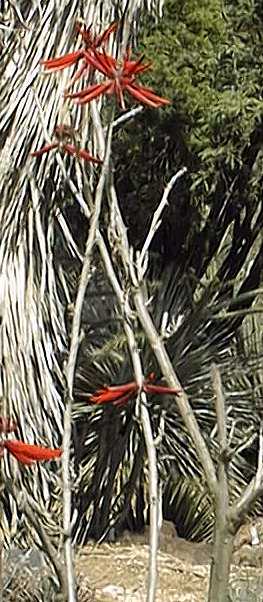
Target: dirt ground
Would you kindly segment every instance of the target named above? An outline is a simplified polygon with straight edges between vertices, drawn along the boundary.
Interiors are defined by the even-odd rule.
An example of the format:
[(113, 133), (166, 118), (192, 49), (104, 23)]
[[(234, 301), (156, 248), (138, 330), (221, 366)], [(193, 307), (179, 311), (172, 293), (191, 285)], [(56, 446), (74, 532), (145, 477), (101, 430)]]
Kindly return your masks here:
[[(146, 602), (146, 597), (149, 554), (148, 540), (149, 533), (147, 528), (143, 534), (124, 533), (120, 541), (111, 544), (105, 543), (100, 545), (92, 543), (75, 551), (76, 570), (78, 589), (78, 602)], [(160, 538), (160, 548), (158, 554), (158, 585), (156, 602), (206, 602), (212, 549), (211, 544), (190, 542), (178, 537), (172, 523), (164, 522)], [(26, 551), (15, 548), (11, 551), (4, 551), (2, 576), (4, 587), (3, 602), (62, 602), (63, 598), (57, 591), (52, 581), (52, 567), (46, 564), (45, 559), (37, 547)], [(229, 602), (263, 602), (263, 520), (257, 527), (257, 532), (252, 535), (251, 525), (242, 527), (235, 541), (235, 549), (231, 571)]]
[[(111, 602), (115, 600), (122, 602), (145, 602), (146, 598), (148, 559), (147, 531), (142, 535), (135, 535), (125, 534), (121, 541), (112, 544), (88, 545), (77, 554), (77, 568), (83, 592), (83, 602), (89, 602), (84, 594), (85, 586), (89, 584), (90, 592), (90, 602)], [(166, 523), (161, 534), (160, 549), (158, 556), (158, 586), (156, 602), (205, 602), (207, 598), (209, 570), (211, 555), (211, 544), (201, 544), (188, 542), (176, 536), (171, 523)], [(247, 566), (236, 556), (237, 564), (232, 566), (231, 575), (231, 593), (230, 602), (263, 602), (263, 583), (262, 562), (257, 561), (256, 566)], [(82, 595), (78, 598), (82, 602)]]

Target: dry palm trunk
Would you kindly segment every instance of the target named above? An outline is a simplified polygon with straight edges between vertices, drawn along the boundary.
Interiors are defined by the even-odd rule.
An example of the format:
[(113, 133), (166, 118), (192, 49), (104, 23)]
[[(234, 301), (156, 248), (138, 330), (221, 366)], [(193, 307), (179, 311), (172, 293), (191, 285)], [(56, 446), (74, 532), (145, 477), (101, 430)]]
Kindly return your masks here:
[[(2, 42), (0, 73), (0, 296), (1, 325), (0, 330), (0, 395), (5, 401), (6, 414), (16, 419), (19, 425), (20, 437), (53, 446), (59, 443), (62, 432), (63, 403), (62, 399), (63, 379), (61, 357), (67, 348), (67, 339), (64, 319), (65, 305), (59, 293), (57, 267), (60, 256), (77, 252), (61, 206), (65, 189), (65, 178), (54, 154), (48, 154), (40, 161), (31, 158), (29, 153), (45, 144), (45, 125), (50, 137), (56, 124), (65, 121), (78, 128), (83, 145), (92, 134), (89, 130), (87, 110), (74, 110), (74, 118), (63, 102), (63, 91), (69, 74), (67, 70), (56, 75), (41, 75), (40, 59), (67, 53), (76, 49), (78, 43), (75, 32), (76, 19), (81, 18), (98, 31), (123, 15), (129, 20), (133, 34), (137, 33), (141, 11), (146, 10), (161, 14), (163, 0), (108, 1), (54, 0), (32, 0), (21, 3), (21, 8), (15, 9), (15, 3), (3, 3), (1, 38)], [(55, 475), (51, 478), (47, 468), (40, 466), (34, 476), (29, 469), (22, 477), (24, 484), (33, 489), (34, 495), (47, 503), (57, 483)], [(76, 160), (70, 157), (66, 163), (68, 198), (76, 172)], [(55, 246), (55, 237), (59, 231), (62, 249)], [(16, 521), (13, 514), (13, 536), (16, 530)], [(15, 467), (5, 466), (9, 475)], [(14, 501), (10, 500), (11, 510), (15, 511)], [(124, 19), (123, 35), (127, 36)], [(79, 197), (72, 202), (85, 202)], [(96, 152), (96, 140), (91, 143)]]

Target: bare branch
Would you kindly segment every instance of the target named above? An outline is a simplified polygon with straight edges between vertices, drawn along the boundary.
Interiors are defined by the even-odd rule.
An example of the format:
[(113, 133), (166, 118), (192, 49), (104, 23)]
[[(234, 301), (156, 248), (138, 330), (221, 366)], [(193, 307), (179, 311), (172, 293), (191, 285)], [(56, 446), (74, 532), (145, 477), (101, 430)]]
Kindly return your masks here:
[[(158, 522), (158, 477), (156, 463), (156, 450), (151, 428), (149, 415), (146, 405), (140, 406), (143, 430), (146, 443), (149, 466), (151, 470), (150, 479), (150, 549), (148, 591), (147, 596), (148, 602), (153, 602), (155, 595), (157, 572)], [(132, 311), (128, 301), (124, 305), (124, 292), (121, 288), (103, 240), (100, 235), (98, 244), (106, 270), (123, 311), (124, 319), (124, 325), (137, 383), (141, 387), (143, 378), (140, 358), (133, 330), (130, 325)], [(110, 208), (113, 213), (111, 234), (116, 245), (126, 273), (134, 287), (137, 286), (137, 277), (135, 273), (135, 268), (125, 226), (122, 217), (113, 181), (111, 177), (107, 189)], [(199, 454), (202, 458), (212, 494), (215, 495), (217, 483), (213, 464), (186, 396), (183, 393), (184, 397), (181, 404), (181, 408), (188, 404), (186, 412), (187, 424), (191, 423), (195, 438), (199, 444)], [(143, 251), (143, 255), (145, 255), (155, 228), (163, 209), (167, 202), (168, 195), (173, 184), (180, 175), (176, 174), (166, 189), (157, 215), (153, 221), (153, 227)], [(138, 315), (148, 337), (149, 333), (145, 328), (145, 324), (142, 320), (136, 304), (136, 295), (133, 295)], [(164, 357), (164, 363), (161, 367), (165, 375), (167, 365)], [(144, 305), (145, 312), (149, 316), (148, 311)], [(155, 344), (153, 350), (155, 351)]]
[[(149, 465), (149, 486), (150, 508), (150, 546), (147, 601), (154, 602), (156, 589), (157, 577), (158, 521), (158, 478), (156, 453), (149, 415), (146, 403), (146, 396), (141, 392), (138, 398), (137, 411), (141, 418), (146, 446)], [(124, 328), (126, 335), (135, 377), (137, 383), (140, 391), (141, 391), (143, 383), (143, 374), (140, 356), (134, 332), (131, 324), (133, 313), (129, 301), (125, 292), (121, 286), (117, 276), (109, 253), (102, 236), (98, 229), (97, 234), (97, 242), (105, 269), (107, 275), (118, 300), (122, 313), (124, 321)], [(113, 245), (117, 244), (120, 257), (127, 275), (131, 270), (131, 255), (125, 226), (124, 225), (119, 207), (116, 191), (111, 177), (109, 179), (107, 189), (107, 193), (111, 212), (114, 217), (114, 224), (112, 232), (113, 237), (111, 241)], [(95, 113), (96, 125), (99, 130), (98, 135), (102, 147), (103, 145), (102, 137), (104, 133)]]
[(135, 116), (143, 111), (144, 107), (141, 105), (132, 109), (121, 115), (121, 116), (114, 120), (112, 124), (113, 128), (115, 128), (127, 121), (134, 118)]
[(186, 173), (187, 169), (185, 166), (172, 177), (165, 188), (162, 198), (155, 213), (154, 213), (152, 221), (142, 249), (138, 256), (137, 265), (139, 281), (143, 281), (142, 280), (147, 268), (147, 264), (146, 257), (151, 243), (153, 238), (161, 224), (161, 216), (167, 204), (168, 206), (168, 198), (170, 193), (172, 189), (175, 185), (179, 178), (180, 178)]
[(259, 433), (259, 441), (258, 462), (257, 471), (255, 477), (251, 481), (237, 502), (233, 504), (228, 514), (229, 521), (234, 525), (240, 525), (242, 521), (245, 516), (251, 509), (256, 500), (263, 495), (263, 426), (261, 421)]
[(170, 387), (180, 390), (180, 394), (176, 398), (177, 405), (184, 422), (193, 441), (205, 474), (210, 493), (214, 499), (217, 494), (218, 487), (214, 464), (212, 460), (190, 404), (187, 396), (174, 370), (164, 344), (157, 331), (146, 306), (141, 288), (134, 291), (133, 297), (139, 320), (149, 341), (164, 376), (165, 376), (167, 383)]
[(259, 436), (259, 442), (258, 461), (258, 465), (256, 474), (255, 479), (255, 489), (260, 488), (263, 482), (263, 428), (262, 421), (260, 425)]
[[(3, 602), (3, 554), (4, 544), (2, 532), (1, 530), (0, 535), (0, 602)], [(0, 476), (1, 481), (0, 483), (2, 487), (2, 470), (0, 465)], [(2, 502), (0, 499), (0, 510), (2, 516)], [(1, 463), (1, 459), (0, 457), (0, 461)]]
[(221, 450), (221, 452), (225, 452), (227, 445), (227, 438), (226, 417), (225, 404), (220, 373), (218, 368), (213, 364), (211, 370), (213, 388), (215, 393), (215, 401), (216, 411), (218, 430), (218, 438)]

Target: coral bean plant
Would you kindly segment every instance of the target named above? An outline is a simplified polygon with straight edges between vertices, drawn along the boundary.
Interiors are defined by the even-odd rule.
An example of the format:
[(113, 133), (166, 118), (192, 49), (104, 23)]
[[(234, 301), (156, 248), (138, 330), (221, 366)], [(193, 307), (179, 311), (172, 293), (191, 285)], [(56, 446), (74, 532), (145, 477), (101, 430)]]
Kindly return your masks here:
[[(152, 90), (137, 82), (138, 76), (150, 68), (151, 63), (144, 63), (144, 57), (132, 58), (130, 48), (118, 49), (120, 56), (116, 58), (105, 50), (105, 44), (110, 36), (118, 29), (117, 23), (112, 24), (99, 36), (93, 34), (90, 27), (82, 27), (77, 21), (76, 30), (82, 36), (83, 47), (65, 55), (43, 60), (44, 71), (52, 73), (77, 65), (78, 69), (68, 82), (64, 94), (64, 99), (80, 106), (85, 105), (103, 96), (114, 96), (118, 109), (125, 110), (125, 95), (149, 108), (157, 108), (171, 104), (169, 100), (158, 95)], [(79, 284), (73, 317), (69, 355), (66, 371), (67, 387), (63, 445), (64, 450), (63, 467), (64, 517), (64, 531), (70, 532), (70, 515), (71, 497), (69, 473), (69, 449), (71, 437), (71, 418), (73, 395), (73, 384), (81, 322), (81, 314), (87, 285), (90, 277), (92, 256), (100, 226), (100, 216), (104, 189), (107, 195), (110, 169), (112, 127), (112, 117), (107, 125), (108, 139), (104, 139), (104, 132), (97, 118), (97, 137), (104, 140), (101, 158), (92, 157), (85, 149), (79, 149), (65, 138), (71, 135), (67, 125), (61, 123), (55, 130), (56, 140), (32, 153), (35, 158), (47, 152), (59, 148), (64, 152), (93, 163), (101, 163), (103, 159), (97, 188), (93, 191), (94, 203), (90, 205), (91, 217), (90, 227), (86, 243), (86, 252)], [(150, 482), (151, 542), (148, 601), (154, 600), (157, 574), (156, 567), (157, 553), (157, 507), (155, 501), (158, 495), (156, 460), (156, 454), (148, 411), (145, 402), (147, 394), (162, 394), (179, 395), (178, 389), (150, 383), (155, 378), (152, 374), (147, 380), (143, 377), (140, 357), (136, 349), (136, 335), (128, 326), (128, 313), (125, 318), (125, 328), (135, 380), (126, 384), (105, 386), (88, 398), (90, 402), (98, 405), (108, 403), (121, 407), (133, 399), (138, 406), (145, 440), (150, 468)], [(74, 592), (74, 578), (71, 543), (68, 537), (65, 546), (65, 554), (68, 576), (68, 592)], [(89, 81), (80, 91), (69, 92), (69, 88), (86, 77)], [(115, 267), (112, 263), (111, 285), (116, 289)], [(100, 250), (105, 262), (108, 252), (102, 242)], [(124, 225), (120, 217), (121, 236), (124, 246)], [(122, 294), (118, 289), (117, 298), (120, 304)], [(97, 111), (93, 105), (93, 116)], [(117, 243), (113, 237), (113, 247)], [(119, 212), (117, 204), (114, 211)]]

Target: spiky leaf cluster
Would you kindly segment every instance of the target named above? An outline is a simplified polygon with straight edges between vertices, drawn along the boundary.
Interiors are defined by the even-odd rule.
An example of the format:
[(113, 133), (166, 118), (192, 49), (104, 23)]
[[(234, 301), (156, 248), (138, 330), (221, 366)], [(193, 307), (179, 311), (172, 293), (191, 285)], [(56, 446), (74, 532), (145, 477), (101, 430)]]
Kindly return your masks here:
[[(127, 343), (123, 334), (122, 320), (114, 304), (114, 299), (103, 282), (96, 282), (95, 289), (92, 284), (88, 293), (84, 320), (86, 337), (82, 341), (76, 378), (74, 415), (75, 419), (75, 452), (79, 475), (79, 490), (74, 501), (78, 510), (75, 527), (75, 540), (84, 541), (89, 536), (99, 539), (112, 534), (111, 527), (117, 534), (125, 528), (141, 529), (147, 521), (148, 507), (147, 491), (148, 471), (143, 435), (137, 413), (136, 395), (123, 407), (115, 407), (111, 404), (96, 406), (90, 400), (91, 395), (100, 388), (130, 382), (133, 378)], [(226, 389), (228, 420), (228, 432), (232, 431), (232, 448), (240, 448), (228, 465), (233, 499), (252, 477), (256, 461), (256, 450), (260, 413), (254, 402), (255, 389), (250, 379), (254, 371), (252, 366), (244, 367), (245, 358), (237, 353), (232, 330), (226, 320), (223, 328), (217, 318), (222, 308), (217, 296), (217, 291), (207, 287), (196, 302), (192, 301), (187, 280), (180, 280), (171, 268), (161, 272), (157, 268), (149, 285), (149, 307), (156, 324), (164, 338), (175, 368), (187, 393), (206, 442), (215, 461), (218, 453), (214, 396), (211, 386), (211, 363), (215, 362), (219, 365)], [(165, 484), (164, 493), (165, 516), (180, 522), (181, 533), (195, 539), (211, 538), (213, 526), (213, 507), (206, 488), (198, 456), (177, 409), (175, 396), (148, 395), (148, 404), (154, 435), (160, 438), (158, 449), (158, 460), (161, 478)], [(145, 376), (154, 373), (156, 381), (164, 384), (158, 367), (143, 333), (135, 323), (138, 346), (140, 348)], [(190, 512), (192, 496), (196, 496), (197, 489), (200, 505)], [(184, 498), (184, 514), (179, 506)], [(241, 365), (244, 372), (243, 378), (239, 377)], [(163, 432), (159, 435), (163, 417), (164, 421)], [(99, 303), (93, 303), (95, 293)], [(249, 441), (250, 455), (246, 454)], [(255, 450), (251, 454), (251, 444)]]

